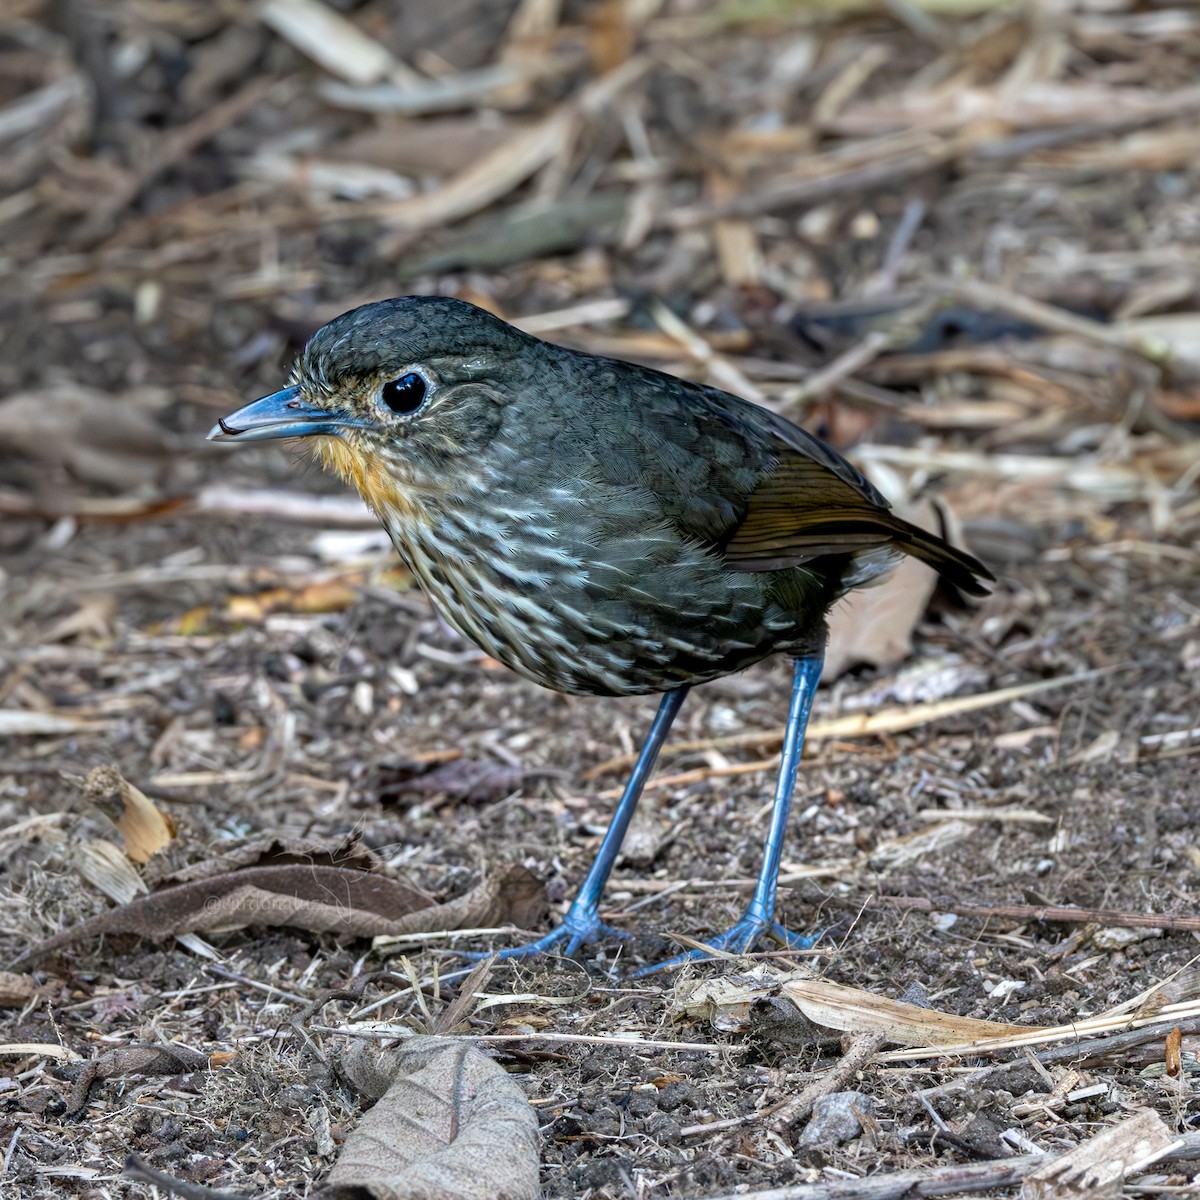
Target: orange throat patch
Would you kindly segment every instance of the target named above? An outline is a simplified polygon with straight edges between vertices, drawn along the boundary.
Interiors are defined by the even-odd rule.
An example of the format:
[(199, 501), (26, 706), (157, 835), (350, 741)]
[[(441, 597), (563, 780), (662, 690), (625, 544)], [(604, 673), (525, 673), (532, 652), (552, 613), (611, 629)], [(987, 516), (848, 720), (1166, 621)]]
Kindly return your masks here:
[(357, 489), (368, 506), (386, 525), (395, 520), (425, 523), (428, 518), (423, 506), (391, 476), (384, 463), (374, 456), (362, 454), (337, 436), (322, 436), (314, 439), (314, 449), (323, 466)]

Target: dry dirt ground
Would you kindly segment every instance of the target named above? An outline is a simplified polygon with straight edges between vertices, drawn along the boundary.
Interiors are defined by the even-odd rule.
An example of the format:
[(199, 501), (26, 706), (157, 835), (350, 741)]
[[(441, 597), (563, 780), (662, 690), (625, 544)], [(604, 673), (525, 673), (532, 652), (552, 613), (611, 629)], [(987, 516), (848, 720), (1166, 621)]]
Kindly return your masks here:
[[(791, 928), (826, 931), (814, 953), (760, 959), (958, 1016), (1040, 1026), (1079, 1022), (1181, 974), (1167, 999), (1194, 1002), (1200, 860), (1200, 504), (1196, 496), (1200, 226), (1194, 159), (1200, 27), (1190, 6), (1104, 4), (931, 15), (923, 4), (822, 15), (702, 5), (445, 4), (446, 23), (426, 29), (407, 5), (344, 6), (360, 29), (434, 80), (521, 58), (520, 14), (562, 66), (445, 113), (365, 115), (328, 99), (348, 82), (237, 5), (119, 3), (104, 6), (13, 4), (0, 59), (6, 107), (58, 86), (33, 117), (8, 127), (0, 402), (0, 714), (41, 714), (45, 733), (0, 726), (0, 967), (40, 940), (108, 909), (95, 844), (122, 838), (83, 780), (94, 767), (113, 766), (176, 823), (173, 842), (140, 870), (150, 882), (258, 839), (330, 849), (357, 838), (391, 873), (449, 900), (511, 863), (530, 869), (559, 913), (586, 869), (623, 777), (608, 761), (635, 748), (655, 703), (560, 697), (513, 677), (449, 632), (351, 508), (342, 529), (283, 509), (285, 495), (342, 496), (301, 453), (272, 447), (224, 453), (202, 441), (217, 414), (279, 385), (302, 339), (336, 311), (399, 290), (458, 293), (520, 319), (606, 302), (538, 325), (560, 338), (760, 394), (853, 451), (900, 495), (938, 495), (1001, 579), (992, 597), (968, 609), (942, 596), (920, 617), (908, 658), (849, 670), (819, 695), (814, 721), (944, 700), (949, 708), (872, 735), (817, 739), (802, 769), (785, 857), (781, 912)], [(1181, 1070), (1166, 1074), (1162, 1041), (1091, 1058), (865, 1059), (836, 1090), (857, 1090), (857, 1129), (775, 1128), (771, 1107), (825, 1077), (854, 1042), (767, 1001), (734, 1030), (677, 1014), (682, 984), (745, 975), (748, 959), (633, 980), (631, 970), (730, 923), (756, 869), (790, 678), (782, 660), (695, 690), (684, 709), (607, 897), (607, 919), (632, 935), (566, 960), (495, 966), (462, 1023), (521, 1084), (540, 1121), (546, 1197), (700, 1197), (1069, 1149), (1143, 1107), (1180, 1135), (1199, 1132), (1195, 1012), (1183, 1011)], [(516, 931), (377, 946), (346, 934), (254, 926), (205, 935), (210, 957), (170, 938), (88, 937), (16, 972), (0, 1042), (66, 1047), (8, 1051), (0, 1069), (0, 1186), (8, 1197), (149, 1195), (120, 1173), (127, 1153), (188, 1181), (265, 1196), (305, 1196), (317, 1187), (363, 1107), (337, 1069), (347, 1025), (369, 1019), (423, 1029), (455, 994), (453, 948), (512, 944)], [(187, 1048), (206, 1065), (156, 1074), (117, 1070), (80, 1093), (80, 1061), (129, 1044)], [(536, 128), (550, 149), (504, 185), (466, 178), (487, 150)], [(1139, 1195), (1188, 1185), (1200, 1167), (1185, 1157), (1142, 1172)], [(1065, 682), (971, 711), (956, 700), (1057, 678)], [(1012, 1059), (1020, 1068), (954, 1091), (962, 1071)], [(514, 250), (532, 210), (559, 241)], [(804, 380), (846, 352), (857, 356), (809, 395)], [(621, 69), (631, 76), (607, 101), (579, 97)], [(1038, 918), (1017, 905), (1103, 910)]]

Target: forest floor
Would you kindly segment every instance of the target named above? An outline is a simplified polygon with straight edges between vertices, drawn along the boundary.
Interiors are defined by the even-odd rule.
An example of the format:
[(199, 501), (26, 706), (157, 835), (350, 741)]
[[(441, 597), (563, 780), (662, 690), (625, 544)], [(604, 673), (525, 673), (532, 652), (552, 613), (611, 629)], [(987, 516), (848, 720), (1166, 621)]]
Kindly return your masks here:
[[(303, 896), (290, 922), (260, 924), (261, 896), (205, 925), (216, 889), (177, 928), (152, 913), (143, 938), (114, 922), (0, 975), (0, 1181), (10, 1197), (147, 1195), (147, 1184), (122, 1175), (127, 1153), (181, 1179), (241, 1194), (303, 1196), (317, 1188), (365, 1107), (338, 1065), (355, 1035), (431, 1028), (476, 1040), (522, 1089), (539, 1123), (545, 1197), (710, 1197), (775, 1188), (848, 1197), (857, 1178), (973, 1167), (961, 1191), (1017, 1186), (1005, 1164), (1077, 1149), (1152, 1112), (1172, 1146), (1126, 1162), (1129, 1189), (1170, 1191), (1197, 1179), (1200, 883), (1200, 208), (1196, 151), (1200, 16), (1187, 4), (863, 5), (367, 3), (348, 14), (360, 36), (311, 35), (305, 6), (178, 3), (45, 4), (22, 0), (0, 38), (0, 301), (6, 346), (0, 380), (0, 964), (189, 870), (225, 880), (262, 864), (324, 863), (410, 883), (414, 910), (503, 886), (388, 940)], [(454, 293), (565, 345), (645, 362), (764, 401), (837, 444), (906, 509), (930, 501), (1000, 578), (992, 596), (968, 607), (906, 576), (880, 611), (843, 616), (800, 778), (784, 858), (780, 911), (792, 929), (825, 932), (810, 953), (764, 952), (636, 978), (631, 972), (728, 925), (744, 903), (759, 856), (791, 678), (781, 659), (695, 690), (682, 710), (606, 895), (604, 919), (631, 934), (564, 959), (495, 964), (456, 1005), (460, 949), (502, 947), (548, 927), (584, 875), (655, 701), (562, 697), (514, 677), (440, 622), (361, 506), (295, 448), (224, 449), (203, 440), (217, 416), (281, 385), (307, 335), (355, 303), (405, 292)], [(980, 1032), (963, 1017), (1030, 1027), (1072, 1026), (1124, 1005), (1106, 1027), (1126, 1042), (1033, 1035), (1024, 1048), (954, 1049)], [(844, 988), (820, 1012), (796, 1000), (808, 978)], [(889, 1000), (922, 1008), (956, 1036), (936, 1036)], [(113, 1059), (136, 1045), (184, 1057)]]

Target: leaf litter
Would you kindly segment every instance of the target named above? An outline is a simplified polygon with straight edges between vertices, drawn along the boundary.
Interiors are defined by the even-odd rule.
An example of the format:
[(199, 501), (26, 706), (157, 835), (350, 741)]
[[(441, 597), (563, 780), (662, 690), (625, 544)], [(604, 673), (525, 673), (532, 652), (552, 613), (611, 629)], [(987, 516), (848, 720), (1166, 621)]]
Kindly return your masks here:
[(339, 1200), (365, 1195), (380, 1200), (533, 1200), (540, 1195), (538, 1176), (539, 1140), (537, 1119), (523, 1092), (502, 1067), (469, 1044), (417, 1036), (388, 1051), (364, 1042), (352, 1045), (340, 1063), (347, 1077), (374, 1104), (348, 1139), (321, 1192)]
[[(422, 1030), (457, 1003), (456, 1031), (490, 1048), (544, 1125), (540, 1186), (546, 1196), (849, 1196), (1014, 1189), (1185, 1188), (1194, 1180), (1195, 988), (1118, 1012), (1194, 957), (1198, 622), (1195, 152), (1197, 25), (1185, 4), (1037, 6), (651, 3), (419, 5), (148, 6), (120, 0), (105, 7), (17, 4), (0, 62), (6, 353), (0, 367), (0, 801), (7, 956), (92, 920), (110, 895), (144, 938), (76, 939), (5, 989), (4, 1188), (21, 1198), (144, 1187), (115, 1176), (130, 1149), (199, 1187), (292, 1196), (323, 1178), (359, 1109), (329, 1068), (346, 1037)], [(831, 439), (905, 500), (931, 500), (1005, 579), (977, 611), (908, 588), (855, 620), (838, 679), (820, 694), (781, 896), (791, 922), (828, 931), (815, 953), (823, 1028), (779, 994), (742, 1029), (662, 1028), (676, 988), (745, 976), (736, 960), (633, 983), (622, 972), (733, 916), (751, 882), (787, 683), (774, 665), (696, 690), (657, 776), (648, 832), (615, 872), (605, 918), (635, 936), (589, 952), (588, 964), (499, 964), (476, 1008), (447, 949), (514, 941), (483, 913), (437, 913), (513, 865), (534, 872), (561, 910), (612, 807), (605, 787), (651, 715), (646, 705), (562, 700), (509, 678), (440, 626), (374, 535), (363, 506), (276, 449), (218, 460), (201, 435), (236, 400), (276, 389), (304, 337), (340, 310), (400, 290), (453, 292), (574, 347), (619, 355), (762, 398)], [(351, 934), (380, 920), (349, 871), (412, 889), (445, 926), (406, 935), (411, 974), (367, 969), (397, 944)], [(166, 1041), (208, 1058), (209, 1071), (98, 1077), (76, 1122), (69, 1062)], [(1029, 1044), (899, 1046), (859, 1023), (949, 1019), (1018, 1027)], [(152, 804), (95, 808), (77, 783), (93, 767), (113, 767)], [(188, 924), (208, 898), (233, 929), (166, 942), (156, 917)], [(314, 1008), (356, 992), (344, 1023), (321, 1024)], [(191, 887), (181, 913), (150, 908), (162, 887)], [(331, 871), (339, 904), (300, 880)]]

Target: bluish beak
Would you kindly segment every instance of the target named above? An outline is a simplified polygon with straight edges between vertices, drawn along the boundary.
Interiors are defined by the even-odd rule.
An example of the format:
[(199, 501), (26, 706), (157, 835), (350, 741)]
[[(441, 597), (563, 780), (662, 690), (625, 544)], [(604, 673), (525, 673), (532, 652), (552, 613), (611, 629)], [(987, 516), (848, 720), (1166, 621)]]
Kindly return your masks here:
[(207, 440), (235, 440), (242, 443), (318, 435), (335, 436), (342, 428), (363, 426), (364, 422), (306, 403), (300, 396), (300, 388), (293, 386), (253, 401), (220, 420), (207, 434)]

